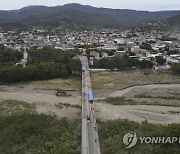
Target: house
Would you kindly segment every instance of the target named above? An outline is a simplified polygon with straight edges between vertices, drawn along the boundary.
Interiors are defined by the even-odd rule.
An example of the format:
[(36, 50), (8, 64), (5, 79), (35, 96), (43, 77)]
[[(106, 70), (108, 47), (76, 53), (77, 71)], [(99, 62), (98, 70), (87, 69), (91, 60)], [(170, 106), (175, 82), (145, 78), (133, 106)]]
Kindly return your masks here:
[(115, 57), (122, 56), (127, 53), (125, 52), (127, 51), (117, 51), (114, 53)]
[(169, 55), (171, 56), (167, 57), (167, 62), (170, 63), (180, 63), (180, 55), (179, 54), (175, 54), (173, 55)]

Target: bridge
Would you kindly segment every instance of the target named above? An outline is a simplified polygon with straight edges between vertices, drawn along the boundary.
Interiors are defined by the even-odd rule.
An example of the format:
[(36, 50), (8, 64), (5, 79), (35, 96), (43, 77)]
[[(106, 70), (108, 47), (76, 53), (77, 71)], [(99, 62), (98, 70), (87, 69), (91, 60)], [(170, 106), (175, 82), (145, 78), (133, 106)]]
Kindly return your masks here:
[(82, 118), (81, 137), (81, 154), (100, 154), (100, 146), (99, 142), (98, 131), (97, 127), (95, 109), (94, 102), (94, 98), (92, 90), (90, 77), (89, 70), (88, 60), (86, 56), (82, 56), (81, 60), (82, 62)]

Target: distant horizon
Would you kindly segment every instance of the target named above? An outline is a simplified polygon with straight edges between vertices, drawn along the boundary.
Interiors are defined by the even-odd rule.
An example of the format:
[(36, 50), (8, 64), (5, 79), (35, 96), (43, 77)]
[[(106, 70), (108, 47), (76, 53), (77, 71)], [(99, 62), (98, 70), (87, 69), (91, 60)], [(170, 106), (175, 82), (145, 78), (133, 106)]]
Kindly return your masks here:
[[(123, 7), (119, 7), (115, 6), (117, 7), (109, 6), (100, 6), (96, 5), (88, 4), (85, 3), (85, 4), (73, 2), (69, 2), (71, 3), (58, 4), (52, 5), (54, 4), (50, 5), (49, 5), (45, 3), (39, 4), (41, 3), (31, 3), (26, 5), (20, 4), (22, 5), (12, 6), (15, 8), (10, 7), (10, 4), (9, 7), (10, 8), (2, 8), (3, 5), (0, 6), (0, 10), (5, 11), (19, 10), (20, 9), (31, 6), (40, 6), (51, 7), (62, 6), (70, 4), (78, 4), (86, 6), (88, 5), (89, 6), (99, 8), (115, 9), (125, 9), (129, 10), (144, 11), (154, 12), (163, 11), (176, 11), (180, 10), (180, 4), (175, 6), (178, 7), (176, 8), (175, 9), (174, 5), (170, 5), (168, 6), (170, 8), (167, 8), (167, 7), (166, 5), (162, 6), (162, 9), (155, 9), (159, 7), (155, 6), (153, 8), (145, 9), (144, 7), (144, 9), (128, 7), (127, 8)], [(1, 3), (2, 0), (0, 0)], [(10, 0), (5, 0), (8, 1)], [(48, 1), (50, 0), (45, 0)], [(30, 0), (32, 1), (34, 0)], [(110, 0), (112, 1), (114, 0)], [(3, 6), (5, 7), (5, 5)]]

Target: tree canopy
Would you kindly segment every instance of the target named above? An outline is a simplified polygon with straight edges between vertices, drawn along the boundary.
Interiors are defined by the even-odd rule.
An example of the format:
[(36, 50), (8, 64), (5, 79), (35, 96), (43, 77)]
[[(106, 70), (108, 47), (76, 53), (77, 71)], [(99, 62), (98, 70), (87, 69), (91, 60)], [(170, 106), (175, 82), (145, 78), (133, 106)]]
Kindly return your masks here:
[(5, 48), (4, 45), (0, 45), (0, 64), (8, 63), (15, 62), (16, 62), (23, 58), (23, 53), (19, 51), (10, 49), (9, 48)]
[(99, 60), (95, 59), (94, 63), (94, 67), (97, 68), (103, 68), (112, 70), (116, 69), (120, 70), (124, 70), (128, 68), (136, 67), (143, 68), (151, 68), (153, 67), (153, 63), (150, 61), (145, 60), (141, 61), (140, 61), (137, 59), (130, 58), (128, 56), (126, 57), (107, 58), (104, 58)]
[[(73, 58), (80, 52), (77, 50), (70, 50), (66, 51), (53, 49), (49, 47), (45, 47), (42, 49), (38, 49), (35, 47), (27, 51), (28, 53), (28, 62), (26, 67), (22, 68), (21, 66), (5, 65), (2, 67), (0, 67), (0, 81), (5, 82), (16, 82), (21, 81), (36, 80), (40, 80), (51, 79), (61, 77), (66, 77), (70, 76), (74, 74), (77, 75), (81, 73), (81, 63), (79, 59), (77, 59)], [(5, 56), (2, 57), (6, 60), (3, 61), (8, 61), (21, 58), (21, 52), (15, 51), (13, 51), (9, 49), (10, 50), (6, 50), (0, 51), (0, 59), (3, 52)], [(0, 46), (1, 49), (3, 47), (1, 46)]]
[(156, 62), (160, 65), (164, 65), (166, 63), (166, 59), (165, 59), (161, 56), (156, 56), (155, 59), (156, 57)]

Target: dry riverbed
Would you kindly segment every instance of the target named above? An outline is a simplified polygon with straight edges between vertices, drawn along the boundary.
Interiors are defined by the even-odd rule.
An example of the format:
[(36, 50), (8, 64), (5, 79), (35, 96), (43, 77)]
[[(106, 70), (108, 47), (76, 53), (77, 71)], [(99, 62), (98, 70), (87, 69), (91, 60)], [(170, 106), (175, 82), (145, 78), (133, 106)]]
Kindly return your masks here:
[[(152, 74), (152, 71), (148, 74), (143, 72), (137, 71), (127, 71), (125, 72), (119, 72), (111, 73), (107, 72), (103, 73), (92, 73), (92, 83), (96, 88), (92, 90), (94, 90), (95, 98), (95, 103), (97, 114), (97, 118), (104, 120), (112, 120), (120, 118), (132, 120), (137, 122), (141, 122), (145, 120), (155, 123), (161, 123), (165, 124), (170, 123), (180, 123), (180, 98), (179, 100), (180, 92), (180, 78), (177, 76), (173, 76), (169, 74)], [(21, 100), (35, 105), (38, 112), (52, 115), (56, 115), (60, 117), (81, 118), (81, 80), (78, 78), (71, 79), (57, 79), (42, 81), (37, 81), (17, 83), (9, 86), (7, 85), (0, 85), (0, 101), (9, 99), (16, 100)], [(102, 100), (108, 97), (125, 97), (133, 100), (137, 102), (137, 105), (113, 105), (104, 101), (96, 101), (98, 100)], [(72, 95), (64, 97), (56, 96), (56, 89), (69, 90), (67, 91)], [(143, 84), (151, 84), (149, 85), (142, 85), (133, 87), (134, 83), (136, 85), (143, 79)], [(152, 84), (155, 78), (156, 83), (162, 83), (160, 84)], [(168, 82), (169, 80), (169, 84), (161, 84)], [(141, 78), (141, 80), (137, 79)]]
[(44, 90), (31, 88), (25, 87), (27, 88), (22, 88), (15, 86), (0, 86), (0, 101), (9, 99), (14, 100), (26, 101), (27, 102), (35, 105), (38, 112), (39, 113), (49, 114), (52, 115), (56, 115), (59, 117), (65, 117), (76, 118), (80, 118), (81, 110), (80, 105), (81, 107), (81, 97), (79, 92), (77, 91), (71, 91), (71, 96), (66, 97), (62, 96), (56, 96), (56, 91), (54, 90)]
[[(119, 118), (132, 120), (137, 122), (141, 122), (145, 120), (146, 120), (153, 123), (160, 123), (164, 124), (173, 123), (180, 123), (180, 94), (180, 84), (166, 84), (160, 85), (156, 84), (154, 85), (148, 85), (136, 86), (132, 87), (122, 90), (120, 90), (113, 92), (107, 96), (99, 95), (101, 97), (96, 97), (96, 100), (100, 99), (101, 100), (108, 97), (125, 97), (133, 100), (137, 102), (137, 104), (139, 103), (142, 105), (113, 105), (106, 102), (100, 101), (96, 101), (97, 117), (103, 120), (114, 120)], [(152, 105), (146, 105), (147, 103)]]

